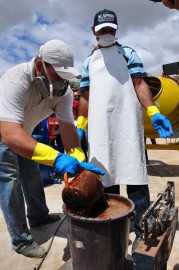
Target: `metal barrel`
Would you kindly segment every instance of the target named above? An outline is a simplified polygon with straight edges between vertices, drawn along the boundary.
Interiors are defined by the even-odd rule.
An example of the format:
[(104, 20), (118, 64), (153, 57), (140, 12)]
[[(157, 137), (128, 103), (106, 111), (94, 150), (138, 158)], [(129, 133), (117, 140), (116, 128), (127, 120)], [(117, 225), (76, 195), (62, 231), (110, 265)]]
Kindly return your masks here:
[[(100, 270), (98, 269), (107, 270), (121, 270), (125, 269), (125, 263), (127, 255), (127, 251), (129, 234), (130, 223), (131, 215), (133, 215), (134, 205), (132, 201), (126, 198), (119, 195), (109, 194), (105, 194), (107, 197), (107, 199), (111, 199), (118, 202), (116, 209), (122, 211), (121, 208), (125, 209), (121, 214), (112, 216), (109, 218), (105, 218), (97, 217), (95, 218), (79, 216), (69, 212), (66, 213), (64, 205), (64, 211), (67, 215), (68, 219), (68, 225), (70, 249), (72, 261), (73, 270)], [(111, 207), (112, 211), (114, 209)]]

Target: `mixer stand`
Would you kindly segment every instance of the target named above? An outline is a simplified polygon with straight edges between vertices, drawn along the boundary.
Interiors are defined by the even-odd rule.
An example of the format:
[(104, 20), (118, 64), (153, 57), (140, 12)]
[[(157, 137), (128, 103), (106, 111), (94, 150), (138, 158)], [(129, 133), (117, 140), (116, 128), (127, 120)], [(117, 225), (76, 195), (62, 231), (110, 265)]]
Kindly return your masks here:
[(142, 239), (135, 250), (133, 255), (134, 261), (134, 269), (137, 270), (145, 269), (146, 270), (167, 270), (167, 263), (172, 247), (178, 222), (178, 207), (175, 207), (175, 197), (174, 182), (168, 182), (167, 187), (165, 191), (158, 194), (158, 198), (148, 209), (144, 214), (142, 218), (143, 241)]

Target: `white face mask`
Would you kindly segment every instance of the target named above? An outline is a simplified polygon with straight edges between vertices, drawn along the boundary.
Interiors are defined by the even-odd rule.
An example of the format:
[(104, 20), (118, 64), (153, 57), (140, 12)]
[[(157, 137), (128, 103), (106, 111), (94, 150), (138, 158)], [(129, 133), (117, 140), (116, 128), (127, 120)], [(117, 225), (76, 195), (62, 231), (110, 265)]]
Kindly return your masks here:
[(103, 47), (107, 47), (112, 45), (118, 38), (110, 34), (106, 34), (98, 36), (99, 40), (98, 39), (98, 44)]

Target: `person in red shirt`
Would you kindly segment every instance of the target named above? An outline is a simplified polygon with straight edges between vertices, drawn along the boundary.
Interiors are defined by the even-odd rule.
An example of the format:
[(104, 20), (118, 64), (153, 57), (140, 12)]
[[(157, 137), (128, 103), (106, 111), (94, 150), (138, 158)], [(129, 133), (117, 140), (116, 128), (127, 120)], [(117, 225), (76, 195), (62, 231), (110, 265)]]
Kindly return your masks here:
[(75, 122), (75, 124), (78, 117), (78, 112), (79, 102), (80, 96), (79, 87), (72, 89), (73, 91), (74, 100), (73, 101), (73, 113)]
[[(72, 89), (74, 98), (73, 103), (73, 110), (74, 120), (75, 126), (77, 126), (78, 110), (79, 106), (80, 94), (80, 87), (77, 87)], [(87, 161), (87, 140), (86, 135), (84, 136), (83, 137), (81, 141), (81, 147), (84, 152), (86, 159)]]

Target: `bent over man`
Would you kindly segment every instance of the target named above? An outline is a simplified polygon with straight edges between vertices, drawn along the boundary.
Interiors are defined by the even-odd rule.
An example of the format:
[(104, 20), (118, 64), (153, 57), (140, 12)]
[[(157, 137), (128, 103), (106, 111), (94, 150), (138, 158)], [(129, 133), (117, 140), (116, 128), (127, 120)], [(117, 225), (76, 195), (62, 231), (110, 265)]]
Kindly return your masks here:
[[(79, 77), (80, 73), (73, 67), (73, 55), (69, 46), (61, 40), (50, 40), (41, 46), (38, 57), (36, 57), (30, 62), (17, 65), (9, 69), (0, 79), (0, 203), (7, 225), (11, 238), (13, 248), (16, 252), (28, 257), (43, 257), (46, 252), (43, 248), (33, 241), (32, 236), (28, 228), (25, 215), (24, 196), (27, 206), (27, 215), (30, 226), (36, 226), (40, 224), (52, 222), (58, 220), (59, 216), (53, 217), (48, 214), (49, 211), (45, 201), (45, 196), (41, 180), (39, 168), (37, 162), (43, 164), (50, 166), (54, 166), (61, 174), (67, 173), (72, 176), (81, 168), (93, 171), (100, 174), (104, 172), (91, 164), (86, 163), (84, 154), (80, 147), (80, 143), (73, 120), (72, 107), (73, 96), (71, 90), (68, 86), (68, 80), (73, 77)], [(47, 145), (38, 142), (30, 135), (37, 124), (53, 113), (55, 113), (59, 121), (60, 132), (65, 150), (67, 154), (61, 153)]]

